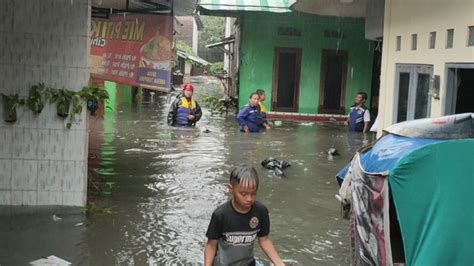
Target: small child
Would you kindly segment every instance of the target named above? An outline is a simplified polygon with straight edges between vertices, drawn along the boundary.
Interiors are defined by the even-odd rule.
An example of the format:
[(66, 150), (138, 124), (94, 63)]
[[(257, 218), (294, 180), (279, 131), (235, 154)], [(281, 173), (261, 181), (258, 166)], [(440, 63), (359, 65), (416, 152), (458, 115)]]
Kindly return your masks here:
[(260, 246), (274, 265), (284, 265), (273, 245), (269, 237), (270, 222), (267, 208), (256, 200), (256, 196), (258, 188), (259, 182), (258, 174), (254, 168), (249, 166), (243, 165), (235, 168), (231, 173), (228, 188), (232, 195), (232, 199), (218, 207), (213, 213), (206, 235), (208, 240), (205, 246), (204, 256), (205, 266), (216, 265), (255, 265), (254, 252), (254, 243), (257, 238)]

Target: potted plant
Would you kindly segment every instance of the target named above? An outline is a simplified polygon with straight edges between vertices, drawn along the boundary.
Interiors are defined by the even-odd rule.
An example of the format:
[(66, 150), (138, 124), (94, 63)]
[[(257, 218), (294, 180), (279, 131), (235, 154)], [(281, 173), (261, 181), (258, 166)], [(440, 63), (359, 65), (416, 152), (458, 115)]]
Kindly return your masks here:
[(92, 85), (84, 86), (82, 89), (79, 94), (87, 103), (87, 108), (91, 113), (91, 115), (94, 115), (98, 108), (100, 103), (104, 100), (108, 99), (109, 95), (105, 88), (101, 85), (97, 84), (90, 84)]
[(83, 99), (81, 98), (79, 93), (77, 93), (70, 91), (72, 94), (70, 103), (72, 106), (70, 114), (69, 112), (69, 117), (67, 122), (66, 124), (66, 128), (69, 129), (70, 129), (72, 125), (75, 121), (76, 115), (80, 115), (82, 113), (83, 105)]
[(52, 103), (56, 102), (57, 106), (57, 115), (61, 117), (66, 117), (68, 116), (71, 102), (75, 93), (75, 92), (64, 89), (50, 89), (50, 103)]
[(9, 95), (2, 94), (3, 101), (4, 107), (4, 118), (5, 122), (9, 122), (11, 123), (16, 122), (17, 118), (16, 107), (25, 103), (24, 99), (20, 99), (19, 94)]
[(29, 109), (33, 111), (34, 114), (40, 114), (42, 111), (44, 107), (48, 97), (48, 90), (43, 83), (40, 83), (36, 85), (33, 85), (30, 89), (28, 98), (26, 100), (26, 104)]

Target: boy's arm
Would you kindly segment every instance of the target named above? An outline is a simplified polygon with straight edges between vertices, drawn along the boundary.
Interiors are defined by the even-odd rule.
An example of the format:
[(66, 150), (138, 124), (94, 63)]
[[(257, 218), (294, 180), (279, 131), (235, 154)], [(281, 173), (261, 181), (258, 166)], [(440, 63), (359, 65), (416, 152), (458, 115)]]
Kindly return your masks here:
[(271, 260), (273, 264), (277, 266), (281, 265), (285, 265), (284, 264), (282, 260), (279, 256), (272, 242), (268, 236), (269, 235), (262, 237), (258, 237), (259, 244), (262, 249), (269, 259)]
[(204, 257), (204, 265), (207, 266), (212, 266), (215, 255), (216, 254), (217, 240), (213, 239), (208, 239), (208, 240), (205, 246)]
[(240, 110), (237, 116), (237, 120), (239, 124), (240, 127), (246, 132), (248, 132), (248, 126), (246, 124), (245, 119), (248, 115), (249, 113), (249, 109), (246, 107), (244, 107), (244, 108)]

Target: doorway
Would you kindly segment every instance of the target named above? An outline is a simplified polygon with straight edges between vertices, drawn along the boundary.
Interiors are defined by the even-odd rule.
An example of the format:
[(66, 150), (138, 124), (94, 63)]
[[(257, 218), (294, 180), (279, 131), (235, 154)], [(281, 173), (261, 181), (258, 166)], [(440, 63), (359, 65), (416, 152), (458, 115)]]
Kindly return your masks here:
[(272, 96), (272, 111), (294, 112), (298, 112), (298, 104), (301, 60), (301, 49), (297, 48), (275, 48), (274, 55), (273, 85)]
[(429, 92), (433, 69), (432, 65), (420, 65), (398, 64), (396, 66), (396, 78), (395, 85), (396, 91), (394, 101), (395, 101), (394, 108), (394, 121), (399, 122), (410, 120), (430, 117), (431, 103), (431, 97), (429, 96)]
[(345, 114), (345, 97), (347, 73), (347, 69), (348, 55), (346, 51), (338, 50), (322, 50), (321, 65), (320, 82), (319, 113), (341, 114)]
[(473, 101), (474, 97), (474, 64), (447, 64), (447, 81), (446, 94), (445, 115), (464, 113), (470, 112), (474, 112), (474, 105)]

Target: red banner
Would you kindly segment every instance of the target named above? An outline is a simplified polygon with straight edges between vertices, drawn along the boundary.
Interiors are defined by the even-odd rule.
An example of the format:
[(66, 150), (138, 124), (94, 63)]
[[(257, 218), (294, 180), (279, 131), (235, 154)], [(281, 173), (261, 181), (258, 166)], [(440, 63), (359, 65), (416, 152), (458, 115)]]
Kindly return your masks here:
[(114, 81), (118, 83), (128, 84), (151, 89), (168, 91), (170, 88), (172, 57), (172, 42), (173, 20), (172, 16), (166, 15), (157, 15), (118, 14), (111, 15), (109, 19), (101, 19), (93, 18), (91, 28), (91, 53), (90, 57), (91, 67), (91, 76), (95, 78)]

